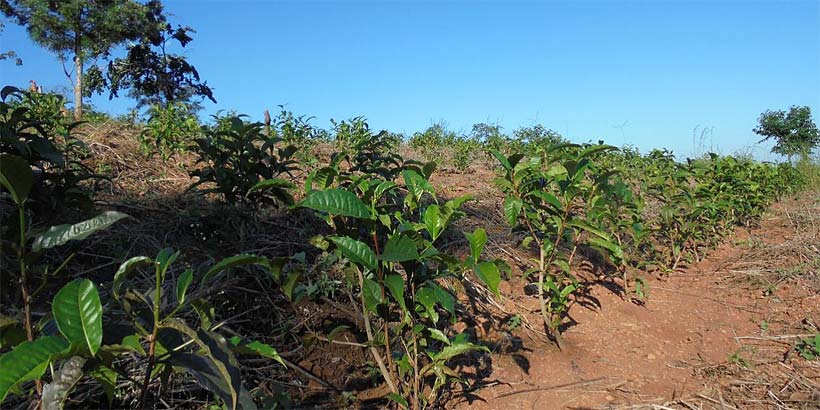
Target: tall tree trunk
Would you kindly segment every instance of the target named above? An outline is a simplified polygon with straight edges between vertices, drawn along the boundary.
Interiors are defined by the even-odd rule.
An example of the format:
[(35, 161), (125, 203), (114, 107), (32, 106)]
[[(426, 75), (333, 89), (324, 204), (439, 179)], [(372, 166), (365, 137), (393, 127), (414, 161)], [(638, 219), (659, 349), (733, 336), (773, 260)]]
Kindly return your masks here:
[(75, 105), (74, 110), (74, 117), (77, 121), (81, 120), (82, 116), (82, 101), (83, 97), (82, 92), (83, 70), (83, 60), (78, 51), (74, 58), (75, 72), (76, 80), (74, 83), (74, 101)]

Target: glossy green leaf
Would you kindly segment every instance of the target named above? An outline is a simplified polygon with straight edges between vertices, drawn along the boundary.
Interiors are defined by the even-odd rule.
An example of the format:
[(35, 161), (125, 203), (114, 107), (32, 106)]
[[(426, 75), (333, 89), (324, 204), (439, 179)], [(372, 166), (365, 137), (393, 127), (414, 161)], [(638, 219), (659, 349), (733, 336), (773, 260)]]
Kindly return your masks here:
[(504, 215), (508, 224), (512, 226), (516, 226), (520, 214), (522, 209), (523, 204), (520, 199), (509, 196), (504, 199), (503, 205)]
[(294, 290), (298, 281), (301, 276), (301, 271), (292, 271), (289, 272), (285, 281), (281, 286), (283, 292), (290, 302), (294, 302)]
[(110, 407), (113, 403), (115, 396), (118, 377), (118, 373), (112, 369), (106, 366), (101, 365), (91, 371), (91, 375), (102, 387), (106, 395), (107, 400)]
[(426, 329), (430, 332), (431, 338), (438, 340), (448, 345), (451, 343), (450, 341), (442, 331), (438, 329), (434, 328), (430, 328)]
[(53, 357), (69, 348), (69, 344), (62, 337), (52, 336), (47, 336), (22, 343), (9, 352), (0, 357), (0, 403), (2, 403), (11, 388), (23, 382), (39, 378), (44, 372)]
[(160, 274), (160, 282), (164, 282), (167, 270), (180, 255), (180, 251), (174, 252), (173, 248), (162, 248), (155, 259), (155, 263), (156, 267)]
[(96, 354), (102, 342), (103, 331), (102, 324), (102, 307), (97, 289), (91, 281), (86, 279), (77, 279), (64, 286), (55, 296), (52, 305), (52, 312), (60, 333), (71, 343), (75, 343), (88, 351), (92, 356)]
[(377, 269), (378, 265), (377, 256), (368, 245), (360, 241), (347, 237), (332, 236), (327, 238), (335, 244), (336, 246), (346, 258), (355, 263), (359, 264), (372, 271)]
[(397, 234), (390, 238), (385, 245), (385, 247), (380, 259), (384, 261), (397, 262), (401, 262), (413, 260), (417, 260), (419, 258), (419, 254), (416, 245), (411, 238), (405, 235)]
[(477, 228), (473, 233), (465, 232), (464, 234), (468, 241), (470, 248), (471, 252), (470, 259), (471, 264), (475, 264), (479, 262), (480, 256), (483, 251), (488, 239), (486, 232), (483, 228)]
[(496, 296), (500, 296), (498, 288), (501, 278), (500, 272), (497, 265), (492, 262), (484, 262), (474, 266), (473, 270), (481, 281), (490, 288), (490, 289)]
[(438, 205), (433, 204), (427, 207), (423, 216), (423, 220), (426, 228), (431, 237), (432, 241), (434, 241), (438, 238), (441, 233), (443, 229), (442, 222), (442, 216)]
[(287, 366), (275, 348), (269, 345), (256, 341), (251, 341), (243, 340), (239, 336), (235, 336), (228, 340), (233, 347), (234, 345), (234, 351), (240, 354), (253, 354), (272, 359), (280, 363), (283, 367)]
[(85, 221), (75, 224), (69, 224), (54, 226), (50, 227), (46, 232), (40, 235), (36, 236), (31, 249), (36, 252), (62, 245), (72, 240), (81, 240), (101, 230), (105, 229), (121, 219), (128, 217), (128, 215), (115, 211), (106, 211), (95, 217)]
[(399, 304), (402, 310), (403, 311), (407, 311), (406, 304), (404, 297), (405, 282), (402, 276), (398, 274), (389, 274), (384, 279), (385, 286), (389, 291), (394, 298)]
[(185, 301), (187, 291), (192, 282), (193, 278), (193, 270), (187, 269), (177, 278), (176, 291), (177, 301), (181, 306)]
[(365, 304), (365, 308), (369, 311), (378, 315), (377, 306), (383, 302), (381, 291), (382, 291), (378, 283), (368, 278), (364, 278), (363, 288), (362, 290), (364, 297)]
[(121, 292), (121, 287), (123, 282), (131, 272), (140, 265), (153, 263), (153, 259), (145, 256), (137, 256), (129, 259), (121, 264), (114, 276), (112, 290), (114, 297), (119, 300), (119, 295)]
[(268, 266), (270, 262), (268, 258), (251, 254), (239, 254), (222, 260), (209, 269), (203, 276), (199, 283), (205, 283), (213, 276), (223, 271), (241, 266), (254, 265), (258, 265), (266, 267)]
[(27, 161), (20, 157), (8, 154), (2, 154), (0, 157), (0, 184), (10, 192), (14, 201), (17, 205), (21, 205), (27, 199), (33, 185), (34, 178), (32, 170)]
[(311, 192), (307, 197), (295, 205), (297, 207), (304, 207), (323, 212), (326, 212), (332, 215), (346, 216), (364, 219), (370, 219), (372, 216), (368, 207), (354, 194), (348, 191), (341, 189), (329, 189), (327, 190)]

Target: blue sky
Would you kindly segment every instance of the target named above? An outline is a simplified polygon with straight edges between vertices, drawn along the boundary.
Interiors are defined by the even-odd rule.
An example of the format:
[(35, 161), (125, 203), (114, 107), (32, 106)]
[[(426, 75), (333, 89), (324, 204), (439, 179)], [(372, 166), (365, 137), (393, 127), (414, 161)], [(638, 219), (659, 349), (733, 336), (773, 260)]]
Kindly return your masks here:
[[(467, 131), (477, 122), (500, 123), (507, 131), (538, 122), (578, 142), (602, 139), (615, 145), (632, 144), (644, 151), (654, 147), (670, 148), (683, 157), (705, 146), (727, 154), (753, 147), (759, 138), (751, 131), (760, 113), (767, 109), (786, 109), (791, 105), (810, 105), (816, 122), (820, 122), (820, 1), (747, 1), (399, 2), (332, 1), (319, 2), (227, 1), (169, 1), (164, 2), (174, 21), (197, 29), (193, 42), (185, 52), (214, 90), (218, 105), (206, 103), (206, 115), (221, 109), (234, 109), (260, 119), (262, 110), (282, 104), (295, 113), (315, 116), (314, 124), (326, 128), (330, 120), (365, 115), (373, 128), (409, 133), (422, 129), (437, 121), (445, 121), (451, 129)], [(0, 50), (12, 48), (25, 60), (21, 68), (7, 61), (0, 63), (0, 83), (26, 86), (34, 78), (48, 90), (69, 85), (56, 58), (31, 43), (23, 30), (9, 23), (0, 37)], [(117, 114), (134, 104), (126, 99), (109, 102), (106, 95), (91, 101), (101, 109)], [(711, 129), (704, 144), (692, 144), (695, 127)], [(752, 149), (760, 159), (770, 158), (760, 146)]]

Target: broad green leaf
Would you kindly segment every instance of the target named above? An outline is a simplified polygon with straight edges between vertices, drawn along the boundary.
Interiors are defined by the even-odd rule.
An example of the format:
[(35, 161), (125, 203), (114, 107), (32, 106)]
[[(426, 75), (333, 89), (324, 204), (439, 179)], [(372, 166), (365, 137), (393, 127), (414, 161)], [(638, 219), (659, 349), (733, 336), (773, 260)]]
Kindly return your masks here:
[[(163, 322), (162, 327), (172, 329), (186, 335), (202, 348), (199, 354), (189, 356), (202, 359), (182, 365), (194, 375), (196, 379), (222, 398), (231, 409), (239, 408), (241, 390), (243, 389), (237, 362), (228, 349), (227, 342), (218, 334), (200, 329), (195, 331), (183, 322), (173, 317)], [(175, 360), (174, 356), (178, 357), (179, 353), (173, 353), (167, 360), (175, 365), (179, 365)], [(208, 370), (208, 377), (202, 379), (195, 372), (204, 372)]]
[(424, 223), (427, 230), (431, 237), (432, 241), (434, 241), (438, 238), (441, 233), (443, 229), (442, 222), (442, 216), (438, 205), (433, 204), (427, 207), (423, 216)]
[(200, 281), (203, 284), (213, 276), (225, 270), (240, 266), (251, 265), (260, 265), (266, 267), (268, 266), (270, 262), (267, 258), (250, 254), (241, 254), (223, 259), (212, 267), (205, 273)]
[(488, 239), (486, 232), (483, 228), (477, 228), (473, 233), (465, 232), (464, 234), (467, 239), (468, 240), (471, 252), (470, 260), (471, 264), (475, 264), (479, 261), (481, 253), (482, 253)]
[(392, 275), (387, 275), (384, 279), (385, 286), (387, 287), (391, 294), (398, 303), (403, 311), (407, 311), (406, 304), (404, 298), (404, 290), (405, 284), (404, 280), (402, 276), (398, 274), (390, 274)]
[(213, 360), (206, 356), (194, 354), (174, 352), (170, 354), (166, 360), (168, 364), (184, 369), (194, 377), (198, 383), (216, 395), (226, 404), (228, 409), (239, 410), (250, 410), (257, 409), (249, 393), (245, 388), (240, 385), (240, 390), (238, 393), (226, 379), (222, 370)]
[(91, 376), (99, 382), (105, 393), (110, 408), (112, 404), (115, 396), (118, 373), (112, 369), (103, 365), (101, 365), (90, 372)]
[(490, 289), (496, 296), (500, 296), (498, 288), (501, 279), (500, 272), (496, 264), (492, 262), (484, 262), (474, 266), (473, 270), (481, 281), (490, 288)]
[(405, 185), (410, 193), (410, 197), (406, 199), (406, 201), (412, 198), (411, 204), (417, 206), (421, 200), (422, 196), (426, 193), (434, 196), (434, 189), (427, 179), (426, 179), (416, 171), (407, 169), (402, 173)]
[(483, 351), (489, 351), (489, 349), (483, 346), (479, 346), (471, 343), (458, 343), (447, 346), (435, 355), (435, 360), (440, 363), (445, 362), (450, 359), (470, 351), (482, 350)]
[(607, 241), (611, 239), (610, 235), (598, 228), (591, 225), (585, 221), (577, 218), (574, 218), (567, 221), (566, 225), (572, 227), (577, 228), (590, 233), (597, 236), (602, 239)]
[(105, 229), (121, 219), (128, 217), (128, 215), (115, 211), (106, 211), (95, 217), (85, 221), (74, 224), (69, 224), (54, 226), (50, 227), (46, 232), (40, 235), (36, 236), (31, 249), (36, 252), (62, 245), (72, 240), (80, 240), (85, 238), (98, 231)]
[(368, 278), (364, 278), (363, 288), (362, 290), (364, 297), (365, 304), (365, 308), (375, 314), (378, 314), (377, 307), (379, 304), (383, 303), (382, 295), (381, 293), (382, 291), (378, 283)]
[(163, 248), (158, 254), (155, 260), (156, 269), (160, 272), (160, 282), (164, 282), (165, 280), (166, 273), (169, 268), (178, 257), (181, 253), (179, 251), (175, 252), (172, 248)]
[(401, 262), (413, 260), (417, 260), (419, 258), (419, 254), (416, 245), (411, 238), (405, 235), (397, 234), (390, 238), (385, 245), (385, 247), (380, 259), (384, 261), (397, 262)]
[(507, 172), (512, 171), (512, 167), (513, 167), (505, 156), (500, 152), (494, 149), (490, 148), (489, 150), (491, 153), (499, 162), (504, 168)]
[(295, 188), (295, 185), (286, 180), (278, 178), (274, 178), (272, 179), (266, 179), (259, 182), (249, 189), (246, 195), (258, 191), (270, 189), (278, 189), (274, 192), (279, 192), (283, 195), (274, 195), (287, 205), (293, 205), (293, 196), (286, 190)]
[(193, 278), (193, 270), (187, 269), (177, 278), (176, 290), (177, 302), (181, 305), (185, 302), (185, 298), (189, 287), (192, 282)]
[(34, 177), (30, 166), (27, 161), (20, 157), (8, 154), (2, 154), (0, 157), (0, 184), (10, 192), (14, 201), (17, 205), (21, 205), (27, 199), (33, 185)]
[(554, 207), (556, 211), (561, 212), (563, 208), (561, 201), (554, 195), (548, 192), (544, 191), (535, 191), (530, 193), (530, 195), (534, 196), (549, 204)]
[(60, 331), (69, 342), (85, 347), (92, 356), (96, 354), (100, 347), (103, 333), (102, 322), (102, 308), (97, 290), (93, 283), (86, 279), (77, 279), (64, 286), (53, 299), (52, 310), (54, 318)]
[(348, 191), (341, 189), (329, 189), (327, 190), (311, 192), (307, 197), (295, 205), (297, 207), (303, 207), (335, 215), (346, 216), (364, 219), (368, 219), (372, 218), (369, 208), (354, 194)]
[(408, 402), (407, 399), (396, 393), (390, 393), (384, 397), (394, 402), (400, 406), (404, 409), (409, 409), (410, 407)]
[(286, 365), (276, 349), (269, 345), (256, 341), (247, 341), (237, 336), (235, 336), (228, 340), (233, 347), (234, 345), (234, 351), (240, 354), (253, 354), (275, 360), (280, 363), (284, 368)]
[(429, 328), (427, 329), (430, 333), (432, 338), (436, 340), (438, 340), (448, 345), (451, 343), (450, 341), (442, 331), (438, 329), (434, 328)]
[(344, 256), (352, 262), (360, 264), (372, 271), (377, 269), (378, 265), (377, 256), (368, 245), (360, 241), (347, 237), (332, 236), (327, 238), (334, 243)]
[(301, 277), (301, 271), (290, 271), (284, 283), (281, 284), (282, 290), (285, 295), (289, 301), (294, 302), (294, 295), (293, 293), (299, 278)]
[(504, 214), (508, 224), (514, 227), (516, 226), (523, 204), (520, 199), (508, 196), (505, 199), (503, 203)]
[(4, 400), (9, 390), (13, 387), (23, 382), (39, 378), (45, 371), (53, 356), (65, 351), (70, 345), (62, 337), (54, 336), (47, 336), (30, 341), (26, 341), (0, 357), (0, 404)]
[(591, 246), (606, 250), (607, 250), (614, 259), (614, 263), (619, 263), (623, 258), (623, 250), (614, 242), (597, 237), (590, 237), (586, 240)]
[(451, 314), (455, 314), (455, 298), (450, 293), (435, 282), (431, 282), (428, 286), (432, 286), (435, 291), (436, 296), (438, 301), (446, 311), (447, 311)]
[(121, 264), (114, 276), (112, 290), (113, 295), (115, 299), (119, 300), (120, 289), (123, 282), (130, 272), (140, 265), (145, 264), (149, 264), (153, 262), (151, 258), (144, 256), (137, 256), (129, 259)]
[(430, 287), (423, 287), (417, 291), (415, 297), (416, 302), (422, 305), (425, 310), (433, 323), (437, 323), (439, 319), (439, 316), (435, 308), (435, 306), (438, 300), (436, 293), (434, 289)]

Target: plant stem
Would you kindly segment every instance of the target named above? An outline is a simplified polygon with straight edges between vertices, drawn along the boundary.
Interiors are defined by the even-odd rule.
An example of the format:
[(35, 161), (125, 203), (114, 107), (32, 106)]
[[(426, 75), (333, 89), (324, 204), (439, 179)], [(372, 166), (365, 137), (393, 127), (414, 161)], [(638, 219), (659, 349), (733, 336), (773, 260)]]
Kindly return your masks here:
[(148, 365), (146, 370), (146, 374), (142, 386), (141, 397), (139, 403), (144, 408), (147, 395), (148, 387), (150, 382), (151, 376), (155, 363), (155, 347), (159, 326), (160, 307), (161, 287), (161, 270), (159, 265), (155, 263), (155, 279), (156, 283), (155, 295), (153, 303), (153, 318), (154, 320), (152, 332), (149, 338)]
[(362, 316), (364, 323), (366, 334), (370, 345), (369, 349), (375, 360), (376, 361), (381, 373), (392, 393), (399, 394), (398, 390), (392, 378), (392, 376), (385, 365), (383, 360), (380, 354), (374, 345), (373, 346), (374, 339), (366, 308), (364, 292), (364, 280), (363, 275), (360, 269), (357, 269), (359, 281), (362, 312)]
[[(34, 340), (34, 333), (31, 316), (31, 299), (28, 288), (27, 267), (26, 260), (26, 223), (24, 206), (22, 204), (18, 206), (18, 212), (19, 232), (18, 257), (20, 276), (20, 283), (21, 291), (24, 307), (24, 325), (28, 342)], [(42, 383), (40, 378), (36, 378), (35, 383), (38, 396), (42, 395)]]

